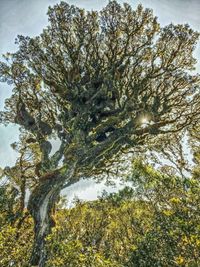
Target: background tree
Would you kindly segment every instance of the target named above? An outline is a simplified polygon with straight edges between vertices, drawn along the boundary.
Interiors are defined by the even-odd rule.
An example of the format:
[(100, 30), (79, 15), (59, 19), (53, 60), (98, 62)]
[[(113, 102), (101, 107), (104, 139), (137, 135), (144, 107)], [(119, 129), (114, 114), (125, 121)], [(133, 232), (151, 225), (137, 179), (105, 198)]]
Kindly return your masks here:
[[(29, 200), (28, 208), (34, 219), (35, 227), (35, 239), (31, 261), (32, 265), (44, 266), (46, 260), (45, 239), (54, 223), (51, 216), (51, 211), (62, 188), (76, 182), (82, 177), (92, 177), (111, 171), (119, 157), (134, 147), (145, 146), (151, 138), (156, 141), (156, 136), (180, 131), (199, 118), (199, 112), (197, 106), (199, 102), (198, 88), (200, 76), (187, 73), (194, 68), (195, 61), (193, 53), (199, 34), (191, 29), (188, 25), (168, 25), (162, 29), (150, 9), (144, 9), (140, 4), (135, 11), (127, 4), (121, 6), (115, 1), (111, 1), (101, 12), (91, 11), (89, 12), (63, 2), (48, 10), (49, 24), (42, 34), (34, 38), (19, 36), (16, 41), (19, 47), (16, 53), (6, 54), (0, 66), (1, 81), (7, 82), (13, 86), (13, 94), (6, 102), (6, 111), (1, 113), (2, 121), (16, 123), (29, 134), (31, 139), (40, 149), (40, 160), (35, 169), (35, 178), (39, 181), (32, 191)], [(56, 153), (51, 154), (52, 146), (50, 140), (53, 136), (60, 140), (60, 146)]]
[[(172, 175), (166, 168), (161, 171), (156, 170), (149, 164), (139, 158), (133, 162), (131, 175), (127, 178), (132, 185), (116, 193), (109, 194), (105, 192), (97, 201), (87, 202), (76, 201), (73, 208), (57, 207), (54, 217), (56, 224), (52, 232), (47, 238), (47, 247), (48, 259), (46, 266), (52, 267), (77, 266), (93, 266), (122, 267), (171, 266), (199, 266), (200, 260), (200, 233), (199, 229), (200, 211), (199, 203), (200, 183), (197, 171), (198, 163), (195, 167), (195, 173), (187, 179), (187, 191), (185, 186), (186, 182), (181, 176)], [(33, 235), (31, 217), (26, 217), (20, 229), (8, 221), (1, 227), (0, 238), (1, 243), (0, 250), (0, 263), (2, 267), (13, 266), (30, 266), (27, 262), (30, 255)]]

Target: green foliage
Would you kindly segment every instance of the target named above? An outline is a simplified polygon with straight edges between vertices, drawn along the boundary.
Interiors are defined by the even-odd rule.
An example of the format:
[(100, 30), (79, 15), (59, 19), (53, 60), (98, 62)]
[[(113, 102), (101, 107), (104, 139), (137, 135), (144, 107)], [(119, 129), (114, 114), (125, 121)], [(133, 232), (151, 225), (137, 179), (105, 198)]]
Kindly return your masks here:
[[(46, 239), (48, 258), (46, 266), (51, 267), (66, 266), (77, 267), (75, 266), (86, 267), (146, 267), (150, 266), (161, 267), (192, 266), (197, 267), (200, 263), (200, 209), (199, 205), (200, 201), (200, 182), (199, 178), (193, 177), (183, 180), (182, 177), (169, 175), (160, 171), (157, 171), (151, 166), (138, 159), (133, 164), (132, 176), (128, 177), (133, 187), (126, 187), (118, 193), (109, 194), (105, 193), (98, 200), (91, 202), (85, 202), (77, 201), (74, 207), (69, 209), (60, 207), (54, 215), (54, 219), (56, 224), (51, 233)], [(20, 228), (10, 224), (8, 220), (6, 224), (1, 226), (0, 243), (0, 259), (1, 266), (20, 266), (24, 267), (29, 265), (27, 264), (33, 240), (32, 221), (27, 216)]]
[[(144, 164), (141, 160), (136, 160), (133, 165), (133, 174), (130, 178), (133, 184), (132, 188), (127, 187), (118, 193), (108, 195), (106, 194), (96, 202), (84, 203), (78, 202), (73, 209), (65, 210), (57, 214), (56, 220), (63, 223), (57, 225), (51, 236), (51, 240), (55, 240), (60, 249), (53, 253), (49, 259), (64, 258), (65, 250), (75, 240), (80, 244), (81, 252), (85, 254), (85, 248), (89, 248), (93, 251), (97, 252), (105, 258), (116, 263), (116, 266), (144, 267), (153, 266), (157, 267), (174, 266), (199, 266), (200, 262), (200, 210), (199, 206), (200, 200), (200, 180), (193, 177), (184, 180), (178, 176), (170, 176), (165, 173), (159, 172), (155, 170), (149, 165)], [(79, 266), (85, 266), (84, 263), (79, 263)], [(97, 266), (94, 263), (88, 266)]]
[(67, 266), (72, 267), (78, 266), (85, 267), (89, 266), (100, 267), (115, 267), (120, 266), (106, 258), (94, 248), (92, 247), (84, 247), (82, 243), (78, 240), (70, 241), (66, 242), (60, 242), (60, 240), (56, 241), (54, 236), (52, 236), (47, 238), (49, 244), (50, 244), (48, 248), (50, 252), (49, 259), (47, 262), (47, 267), (63, 267)]
[(21, 228), (19, 229), (15, 226), (13, 226), (8, 223), (3, 226), (0, 227), (0, 266), (3, 267), (13, 266), (20, 267), (29, 267), (28, 263), (31, 253), (33, 238), (33, 222), (29, 217), (23, 224)]
[(139, 243), (138, 249), (133, 254), (130, 262), (130, 266), (180, 266), (199, 266), (200, 260), (200, 223), (200, 210), (199, 206), (200, 200), (200, 178), (192, 177), (185, 179), (175, 176), (170, 176), (159, 172), (152, 169), (152, 167), (145, 165), (140, 161), (136, 161), (134, 165), (134, 172), (131, 180), (138, 184), (139, 184), (140, 191), (136, 190), (136, 195), (140, 198), (144, 196), (153, 207), (154, 214), (152, 218), (152, 226), (150, 231), (145, 235), (143, 240)]
[[(35, 237), (31, 260), (35, 265), (39, 263), (43, 267), (46, 259), (45, 237), (47, 237), (48, 266), (170, 266), (199, 264), (199, 230), (198, 226), (199, 212), (199, 165), (193, 172), (191, 179), (184, 179), (174, 175), (156, 171), (150, 166), (138, 160), (133, 163), (133, 176), (129, 179), (133, 184), (133, 188), (127, 188), (119, 193), (104, 197), (93, 203), (79, 203), (72, 209), (59, 211), (56, 215), (57, 226), (49, 236), (53, 223), (51, 215), (61, 189), (79, 181), (83, 177), (100, 177), (118, 174), (120, 161), (125, 162), (124, 156), (142, 147), (147, 148), (150, 142), (155, 144), (158, 138), (190, 128), (198, 121), (200, 98), (198, 89), (200, 77), (192, 72), (195, 68), (196, 61), (193, 54), (199, 36), (198, 32), (192, 30), (189, 25), (168, 25), (162, 28), (150, 9), (145, 9), (139, 4), (135, 11), (127, 2), (122, 5), (112, 0), (100, 11), (87, 11), (63, 2), (48, 9), (48, 25), (38, 37), (18, 36), (16, 43), (19, 49), (13, 53), (7, 53), (0, 65), (0, 81), (12, 85), (12, 95), (5, 103), (5, 110), (0, 113), (1, 123), (14, 123), (20, 126), (21, 136), (20, 142), (11, 145), (21, 154), (14, 167), (4, 169), (5, 176), (10, 179), (10, 185), (0, 188), (0, 208), (3, 212), (0, 218), (2, 225), (2, 245), (3, 265), (26, 265), (30, 246), (23, 246), (18, 239), (15, 252), (14, 245), (16, 231), (28, 240), (30, 227), (22, 233), (22, 220), (25, 209), (26, 192), (29, 188), (31, 193), (27, 207), (34, 220)], [(52, 156), (52, 137), (61, 143), (58, 149)], [(199, 162), (199, 151), (195, 150), (195, 160)], [(164, 148), (164, 142), (158, 142), (160, 147)], [(22, 260), (23, 250), (26, 256)], [(191, 135), (196, 133), (195, 129)]]
[(15, 218), (15, 213), (14, 208), (16, 205), (16, 198), (18, 194), (18, 190), (17, 189), (12, 187), (12, 186), (1, 179), (0, 194), (0, 225), (3, 225), (8, 223), (9, 222), (13, 222)]
[[(140, 5), (135, 10), (127, 3), (121, 5), (115, 1), (111, 1), (100, 11), (88, 11), (63, 2), (48, 9), (49, 24), (38, 37), (18, 36), (17, 40), (18, 50), (14, 53), (7, 53), (4, 57), (4, 61), (0, 62), (0, 81), (12, 84), (13, 90), (12, 96), (5, 103), (6, 108), (0, 115), (3, 123), (17, 123), (29, 137), (26, 142), (34, 144), (40, 152), (40, 160), (39, 171), (35, 172), (38, 177), (50, 172), (59, 166), (59, 160), (63, 157), (63, 165), (69, 162), (78, 160), (79, 164), (76, 171), (76, 176), (83, 175), (92, 177), (96, 174), (108, 172), (108, 168), (111, 164), (114, 157), (137, 146), (142, 146), (147, 142), (147, 138), (152, 139), (159, 134), (163, 134), (177, 132), (190, 125), (199, 117), (198, 107), (199, 99), (197, 92), (199, 84), (199, 75), (189, 74), (188, 70), (194, 70), (196, 61), (193, 54), (198, 39), (199, 33), (191, 29), (189, 25), (168, 25), (162, 28), (151, 10)], [(53, 136), (61, 141), (60, 147), (55, 155), (49, 156), (52, 148), (49, 141)]]

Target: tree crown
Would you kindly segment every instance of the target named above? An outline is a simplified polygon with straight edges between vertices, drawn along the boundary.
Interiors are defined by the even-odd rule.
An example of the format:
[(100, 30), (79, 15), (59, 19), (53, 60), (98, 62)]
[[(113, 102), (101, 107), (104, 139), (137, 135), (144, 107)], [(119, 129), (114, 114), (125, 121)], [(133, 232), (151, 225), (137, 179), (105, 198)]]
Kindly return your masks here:
[[(90, 175), (103, 170), (109, 165), (113, 157), (135, 146), (145, 144), (148, 138), (153, 138), (160, 134), (176, 132), (181, 130), (192, 123), (198, 116), (199, 95), (197, 95), (199, 83), (199, 76), (191, 74), (187, 71), (194, 70), (195, 60), (193, 53), (199, 34), (191, 29), (188, 25), (176, 25), (170, 24), (162, 29), (150, 9), (144, 9), (140, 4), (135, 11), (127, 4), (120, 5), (115, 1), (110, 1), (106, 7), (99, 12), (95, 11), (87, 11), (63, 2), (48, 10), (49, 24), (40, 35), (34, 38), (19, 36), (16, 41), (19, 47), (18, 51), (12, 54), (8, 53), (0, 64), (0, 74), (1, 80), (13, 85), (13, 94), (6, 102), (6, 111), (1, 113), (2, 121), (17, 123), (27, 134), (27, 143), (34, 143), (40, 148), (41, 154), (40, 171), (39, 176), (44, 172), (58, 168), (61, 158), (64, 162), (77, 161), (79, 167), (77, 173)], [(58, 138), (61, 143), (60, 147), (54, 155), (50, 157), (51, 145), (49, 139), (53, 137)]]

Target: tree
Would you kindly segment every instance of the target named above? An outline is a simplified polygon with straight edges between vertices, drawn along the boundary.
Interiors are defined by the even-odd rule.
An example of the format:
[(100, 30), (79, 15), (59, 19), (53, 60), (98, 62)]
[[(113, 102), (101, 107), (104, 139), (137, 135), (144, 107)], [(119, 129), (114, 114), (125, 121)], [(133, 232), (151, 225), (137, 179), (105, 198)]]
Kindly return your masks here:
[(14, 142), (11, 146), (19, 155), (16, 160), (15, 165), (11, 167), (6, 166), (2, 173), (3, 178), (8, 179), (8, 185), (12, 187), (12, 192), (14, 189), (18, 201), (15, 201), (18, 207), (15, 207), (16, 214), (15, 218), (22, 216), (25, 209), (26, 196), (27, 190), (31, 190), (32, 186), (33, 188), (37, 182), (37, 180), (34, 176), (35, 172), (35, 165), (39, 164), (40, 151), (36, 144), (30, 142), (30, 138), (26, 134), (22, 132), (20, 135), (20, 139), (18, 142)]
[(199, 249), (200, 232), (198, 228), (199, 214), (199, 201), (200, 179), (192, 175), (183, 179), (183, 178), (180, 172), (179, 175), (171, 174), (170, 166), (167, 168), (162, 168), (162, 171), (155, 170), (152, 166), (140, 160), (135, 160), (133, 167), (132, 177), (130, 177), (130, 181), (132, 181), (135, 189), (134, 195), (136, 199), (145, 200), (151, 209), (151, 227), (144, 234), (137, 244), (137, 249), (133, 251), (128, 266), (198, 266), (200, 258)]
[[(141, 159), (136, 159), (133, 163), (131, 174), (128, 178), (132, 185), (116, 193), (109, 194), (105, 193), (97, 200), (90, 202), (84, 202), (77, 200), (73, 208), (59, 205), (54, 215), (56, 226), (46, 240), (48, 259), (45, 265), (50, 267), (79, 266), (99, 266), (115, 267), (136, 266), (199, 266), (200, 260), (200, 231), (198, 223), (200, 219), (200, 181), (197, 175), (198, 163), (195, 167), (195, 173), (185, 180), (180, 176), (173, 175), (167, 172), (167, 168), (158, 171)], [(0, 242), (0, 263), (2, 267), (13, 266), (31, 266), (27, 263), (31, 250), (33, 234), (31, 217), (27, 217), (19, 230), (8, 221), (1, 227)], [(6, 217), (4, 212), (0, 217)], [(187, 191), (185, 186), (187, 183)]]
[[(14, 53), (7, 53), (0, 65), (0, 73), (1, 81), (9, 83), (13, 86), (13, 94), (6, 102), (6, 110), (0, 114), (3, 123), (17, 123), (29, 136), (27, 142), (32, 142), (40, 148), (40, 161), (35, 166), (35, 176), (38, 181), (29, 198), (28, 209), (34, 220), (35, 226), (35, 238), (31, 261), (32, 265), (44, 266), (46, 260), (45, 239), (54, 223), (50, 213), (62, 188), (77, 182), (82, 177), (93, 177), (107, 173), (112, 172), (121, 156), (126, 155), (132, 148), (144, 146), (159, 135), (178, 132), (193, 123), (200, 116), (197, 107), (199, 100), (197, 93), (199, 82), (199, 76), (187, 73), (194, 69), (195, 61), (193, 53), (199, 34), (191, 29), (188, 25), (176, 25), (170, 24), (162, 29), (150, 9), (144, 9), (140, 4), (135, 11), (127, 4), (121, 6), (115, 1), (110, 1), (106, 7), (100, 12), (92, 11), (88, 12), (72, 5), (63, 2), (48, 9), (49, 25), (43, 31), (41, 35), (34, 38), (19, 36), (16, 41), (19, 47), (18, 51)], [(56, 153), (51, 154), (52, 145), (50, 141), (53, 137), (60, 141), (60, 146)]]

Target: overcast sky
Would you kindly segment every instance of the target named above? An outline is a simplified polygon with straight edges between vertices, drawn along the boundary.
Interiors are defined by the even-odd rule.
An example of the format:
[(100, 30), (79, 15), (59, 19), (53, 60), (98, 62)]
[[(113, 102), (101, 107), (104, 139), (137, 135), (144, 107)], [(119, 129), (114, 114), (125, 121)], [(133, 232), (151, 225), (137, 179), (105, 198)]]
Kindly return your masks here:
[[(46, 13), (49, 5), (53, 5), (60, 2), (56, 0), (0, 0), (0, 60), (3, 53), (15, 51), (16, 47), (13, 42), (18, 34), (33, 36), (40, 34), (42, 30), (47, 24), (47, 18)], [(144, 7), (148, 7), (152, 8), (162, 26), (166, 25), (172, 22), (175, 23), (187, 23), (194, 29), (200, 31), (200, 0), (140, 0), (142, 1), (134, 0), (127, 0), (128, 3), (135, 7), (140, 3), (142, 3)], [(13, 151), (10, 146), (11, 143), (17, 140), (18, 132), (17, 128), (14, 126), (5, 127), (0, 125), (0, 166), (4, 167), (8, 165), (12, 165), (15, 161), (16, 155)], [(83, 182), (76, 190), (82, 198), (88, 198), (93, 199), (96, 195), (98, 190), (105, 188), (102, 184), (97, 186), (87, 182)], [(95, 10), (100, 9), (109, 2), (106, 0), (71, 0), (66, 2), (88, 9), (93, 9)], [(6, 85), (0, 83), (0, 109), (3, 109), (5, 98), (11, 94), (11, 88)], [(198, 44), (195, 54), (196, 58), (200, 58), (200, 45)], [(197, 71), (200, 72), (200, 59), (197, 65)], [(120, 0), (120, 3), (125, 2)], [(71, 191), (67, 193), (72, 194)]]

